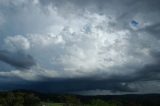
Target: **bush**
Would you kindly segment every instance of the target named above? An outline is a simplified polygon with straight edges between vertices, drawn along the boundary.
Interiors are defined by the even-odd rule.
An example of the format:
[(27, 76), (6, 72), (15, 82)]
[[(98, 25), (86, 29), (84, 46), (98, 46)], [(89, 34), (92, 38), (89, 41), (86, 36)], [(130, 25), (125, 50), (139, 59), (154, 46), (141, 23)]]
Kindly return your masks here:
[(33, 94), (28, 94), (30, 95), (25, 95), (24, 100), (24, 106), (40, 106), (40, 99)]
[(91, 106), (117, 106), (117, 105), (113, 103), (109, 103), (99, 99), (95, 99), (97, 100), (92, 100), (91, 102)]
[(63, 106), (82, 106), (80, 101), (77, 97), (73, 96), (64, 96), (63, 99), (63, 104), (64, 102)]
[(0, 97), (0, 106), (40, 106), (40, 99), (34, 95), (32, 94), (17, 93), (13, 93), (11, 92), (6, 94), (2, 97)]

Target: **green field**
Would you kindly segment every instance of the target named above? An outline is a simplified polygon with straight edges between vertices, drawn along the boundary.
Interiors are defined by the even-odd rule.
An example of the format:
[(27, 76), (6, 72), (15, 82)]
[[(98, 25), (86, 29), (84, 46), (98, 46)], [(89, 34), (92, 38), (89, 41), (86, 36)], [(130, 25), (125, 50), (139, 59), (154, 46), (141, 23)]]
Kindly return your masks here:
[(63, 106), (63, 104), (61, 103), (41, 103), (45, 106)]

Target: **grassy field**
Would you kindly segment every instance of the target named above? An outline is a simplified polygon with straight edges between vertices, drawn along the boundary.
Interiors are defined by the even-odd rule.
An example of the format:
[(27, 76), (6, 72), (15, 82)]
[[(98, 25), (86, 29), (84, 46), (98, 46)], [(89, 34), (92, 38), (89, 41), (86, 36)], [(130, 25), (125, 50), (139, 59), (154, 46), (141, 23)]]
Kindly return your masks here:
[(63, 104), (61, 103), (41, 103), (45, 105), (43, 106), (63, 106)]

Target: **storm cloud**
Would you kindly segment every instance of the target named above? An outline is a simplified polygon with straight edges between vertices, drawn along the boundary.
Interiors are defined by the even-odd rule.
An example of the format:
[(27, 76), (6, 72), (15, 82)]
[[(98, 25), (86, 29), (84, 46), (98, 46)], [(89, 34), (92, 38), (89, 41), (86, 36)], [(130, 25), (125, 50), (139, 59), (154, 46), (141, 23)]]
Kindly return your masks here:
[(0, 60), (13, 66), (17, 68), (29, 68), (34, 65), (36, 64), (32, 56), (26, 54), (20, 53), (13, 53), (6, 51), (0, 51)]
[(28, 89), (46, 92), (57, 92), (61, 93), (72, 92), (95, 92), (93, 91), (104, 92), (114, 94), (121, 93), (119, 94), (128, 93), (160, 93), (160, 44), (160, 23), (159, 19), (160, 13), (159, 0), (150, 1), (142, 0), (124, 0), (120, 1), (116, 0), (55, 0), (0, 0), (0, 87), (2, 90), (6, 89)]

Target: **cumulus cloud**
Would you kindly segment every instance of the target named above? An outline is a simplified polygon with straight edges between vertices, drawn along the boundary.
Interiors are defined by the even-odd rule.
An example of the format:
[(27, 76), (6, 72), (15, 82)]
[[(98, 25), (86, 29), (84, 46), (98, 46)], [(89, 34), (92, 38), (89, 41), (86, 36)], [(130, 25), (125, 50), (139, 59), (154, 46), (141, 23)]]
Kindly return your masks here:
[(5, 45), (4, 46), (6, 47), (3, 47), (11, 51), (24, 51), (30, 48), (30, 44), (29, 41), (24, 37), (19, 35), (17, 36), (11, 37), (7, 37), (5, 40)]
[[(74, 0), (35, 0), (31, 1), (17, 0), (10, 1), (6, 0), (0, 2), (0, 32), (1, 36), (0, 55), (0, 67), (1, 65), (0, 75), (5, 83), (5, 78), (8, 79), (13, 77), (17, 81), (24, 80), (17, 83), (28, 87), (28, 89), (37, 89), (44, 91), (59, 92), (86, 91), (99, 89), (100, 90), (110, 90), (112, 93), (117, 91), (122, 92), (137, 92), (142, 93), (141, 89), (151, 85), (148, 81), (159, 83), (159, 65), (160, 42), (158, 32), (159, 34), (159, 13), (160, 9), (158, 6), (158, 0), (153, 3), (153, 2), (141, 0), (140, 1), (126, 0), (120, 2), (116, 0), (111, 1), (85, 0), (78, 1)], [(41, 88), (41, 84), (45, 84), (48, 88)], [(154, 91), (153, 86), (150, 91)], [(155, 4), (154, 8), (151, 4)], [(16, 89), (15, 85), (12, 89)], [(30, 87), (27, 85), (33, 85)], [(146, 92), (150, 92), (148, 89)], [(142, 82), (144, 83), (142, 87)]]

